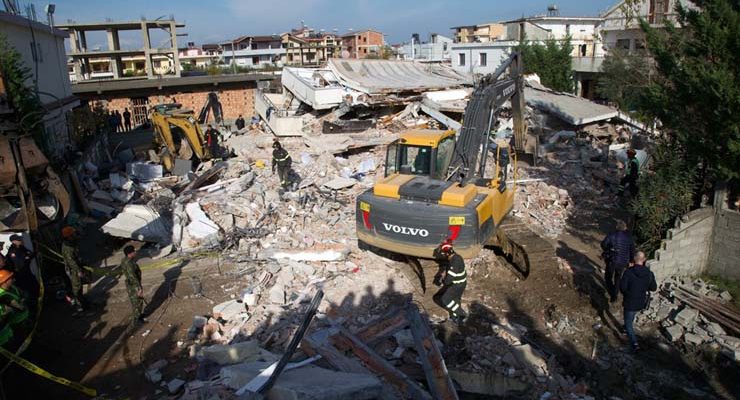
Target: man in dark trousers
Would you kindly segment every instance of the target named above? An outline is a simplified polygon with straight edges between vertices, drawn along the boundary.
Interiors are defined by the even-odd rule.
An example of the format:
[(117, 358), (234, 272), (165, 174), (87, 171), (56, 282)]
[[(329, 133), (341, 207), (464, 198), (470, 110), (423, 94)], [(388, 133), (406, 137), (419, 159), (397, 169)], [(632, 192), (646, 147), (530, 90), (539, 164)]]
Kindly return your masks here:
[(132, 305), (133, 312), (132, 315), (132, 321), (134, 324), (147, 322), (143, 314), (144, 300), (141, 271), (138, 265), (134, 260), (136, 253), (134, 246), (129, 245), (124, 248), (124, 257), (120, 264), (124, 276), (129, 299)]
[[(10, 236), (11, 245), (6, 255), (6, 269), (14, 272), (15, 284), (29, 295), (33, 299), (37, 299), (39, 292), (38, 281), (32, 272), (30, 266), (31, 262), (34, 257), (33, 252), (26, 248), (23, 243), (23, 236), (16, 234)], [(31, 302), (34, 307), (36, 302)]]
[(292, 159), (288, 152), (284, 149), (279, 141), (275, 140), (273, 144), (273, 149), (272, 170), (273, 174), (277, 168), (277, 170), (281, 185), (284, 189), (288, 187), (290, 183), (289, 179), (289, 175), (292, 164)]
[(627, 230), (627, 226), (625, 222), (621, 220), (617, 222), (616, 231), (610, 234), (601, 242), (602, 254), (606, 264), (605, 277), (605, 285), (610, 297), (610, 302), (617, 302), (618, 290), (621, 275), (631, 262), (635, 254), (635, 247), (633, 239)]
[(236, 127), (238, 130), (242, 130), (246, 125), (246, 123), (242, 115), (240, 114), (236, 120), (235, 123)]
[(633, 351), (639, 350), (639, 346), (637, 340), (634, 330), (634, 320), (637, 313), (647, 307), (648, 303), (648, 292), (657, 291), (657, 285), (654, 274), (645, 265), (646, 258), (644, 252), (636, 252), (634, 263), (630, 268), (626, 270), (620, 282), (620, 290), (623, 295), (624, 321), (624, 327), (629, 339)]
[(637, 183), (639, 176), (639, 161), (636, 157), (636, 151), (630, 148), (627, 152), (628, 160), (625, 171), (625, 176), (620, 181), (618, 191), (618, 195), (621, 197), (624, 193), (625, 189), (629, 188), (630, 193), (633, 198), (637, 195), (638, 190)]
[(207, 144), (212, 157), (216, 158), (220, 157), (219, 134), (218, 131), (209, 124), (205, 133)]
[(439, 270), (434, 279), (434, 284), (442, 287), (433, 297), (433, 301), (442, 308), (448, 311), (450, 319), (458, 325), (462, 325), (467, 315), (461, 304), (461, 299), (466, 287), (466, 280), (467, 276), (465, 268), (465, 263), (462, 257), (455, 252), (451, 241), (446, 241), (437, 248), (434, 254), (440, 265)]
[(116, 121), (116, 131), (119, 132), (123, 132), (124, 127), (123, 126), (123, 118), (121, 113), (117, 110), (115, 111)]
[(123, 111), (124, 128), (127, 132), (131, 130), (132, 129), (131, 122), (131, 114), (128, 109), (129, 108), (125, 108), (124, 113)]

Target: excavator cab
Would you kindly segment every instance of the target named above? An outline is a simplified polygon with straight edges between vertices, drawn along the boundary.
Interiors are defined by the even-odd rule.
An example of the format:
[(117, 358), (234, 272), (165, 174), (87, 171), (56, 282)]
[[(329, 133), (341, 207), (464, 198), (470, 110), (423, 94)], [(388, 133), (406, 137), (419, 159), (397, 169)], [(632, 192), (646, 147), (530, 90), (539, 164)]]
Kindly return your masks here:
[(385, 172), (386, 177), (393, 174), (426, 176), (438, 180), (445, 180), (455, 147), (455, 136), (454, 131), (420, 130), (414, 130), (403, 133), (399, 139), (388, 146), (386, 157)]

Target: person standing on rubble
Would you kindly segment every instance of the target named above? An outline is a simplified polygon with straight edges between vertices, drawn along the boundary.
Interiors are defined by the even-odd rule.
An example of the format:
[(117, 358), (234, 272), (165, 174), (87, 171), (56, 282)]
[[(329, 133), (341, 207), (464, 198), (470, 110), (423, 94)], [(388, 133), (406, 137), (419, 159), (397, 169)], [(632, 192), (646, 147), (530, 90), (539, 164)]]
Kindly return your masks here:
[(121, 262), (120, 265), (124, 275), (129, 299), (133, 308), (132, 319), (132, 323), (145, 323), (147, 321), (143, 312), (144, 303), (144, 299), (141, 272), (140, 268), (134, 260), (136, 253), (134, 246), (129, 245), (124, 248), (124, 257)]
[(635, 246), (633, 238), (627, 230), (627, 225), (624, 221), (619, 220), (616, 225), (616, 230), (610, 234), (601, 242), (602, 254), (606, 266), (605, 273), (605, 283), (606, 289), (610, 296), (610, 302), (616, 302), (618, 294), (618, 288), (622, 274), (632, 261), (635, 254)]
[(241, 114), (240, 114), (236, 120), (235, 123), (237, 130), (243, 130), (246, 125), (246, 124), (245, 120)]
[(122, 115), (124, 120), (124, 128), (126, 132), (131, 131), (132, 126), (131, 125), (131, 114), (127, 107), (125, 109)]
[(634, 262), (624, 274), (620, 282), (620, 290), (623, 295), (624, 323), (624, 328), (630, 341), (633, 352), (639, 350), (637, 338), (634, 331), (634, 320), (637, 313), (642, 310), (648, 307), (649, 299), (648, 292), (652, 292), (657, 290), (657, 285), (655, 277), (651, 270), (645, 266), (646, 258), (645, 254), (641, 251), (636, 253)]
[(209, 124), (205, 133), (207, 144), (212, 157), (217, 159), (220, 155), (219, 136), (219, 132), (215, 129)]
[(433, 296), (433, 301), (442, 308), (448, 311), (451, 320), (458, 325), (462, 325), (467, 315), (461, 304), (461, 299), (465, 289), (467, 277), (464, 260), (460, 255), (455, 252), (451, 241), (446, 240), (435, 250), (434, 255), (439, 263), (439, 269), (433, 281), (436, 286), (441, 286), (440, 290)]
[(619, 197), (623, 196), (625, 189), (629, 188), (630, 193), (632, 198), (636, 197), (638, 190), (637, 184), (639, 175), (639, 161), (636, 156), (636, 151), (632, 149), (627, 150), (628, 161), (626, 166), (625, 175), (620, 181), (618, 192)]
[(289, 176), (292, 164), (292, 159), (288, 152), (284, 149), (279, 141), (275, 140), (273, 144), (272, 172), (275, 173), (276, 168), (277, 170), (282, 188), (285, 189), (290, 185)]
[(83, 311), (82, 301), (83, 297), (82, 292), (82, 285), (83, 271), (78, 257), (77, 234), (76, 229), (70, 226), (66, 226), (61, 230), (63, 242), (61, 249), (61, 253), (65, 264), (65, 269), (71, 284), (71, 303), (76, 309), (77, 314)]

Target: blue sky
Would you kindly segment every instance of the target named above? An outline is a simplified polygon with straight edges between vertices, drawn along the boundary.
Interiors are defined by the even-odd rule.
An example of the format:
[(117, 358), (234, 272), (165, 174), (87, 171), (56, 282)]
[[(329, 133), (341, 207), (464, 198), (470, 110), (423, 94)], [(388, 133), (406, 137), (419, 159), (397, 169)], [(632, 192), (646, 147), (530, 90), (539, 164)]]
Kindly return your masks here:
[[(150, 18), (173, 15), (177, 20), (187, 25), (181, 32), (189, 33), (187, 38), (180, 38), (180, 42), (193, 41), (199, 44), (224, 40), (241, 35), (281, 33), (300, 25), (302, 20), (310, 27), (330, 31), (336, 29), (342, 34), (350, 28), (357, 29), (371, 27), (386, 33), (386, 42), (397, 43), (408, 40), (412, 33), (417, 32), (425, 39), (432, 31), (448, 35), (452, 26), (504, 20), (544, 13), (548, 5), (554, 3), (558, 5), (562, 16), (595, 16), (614, 4), (617, 0), (551, 0), (547, 1), (525, 0), (304, 0), (91, 0), (56, 0), (56, 23), (63, 23), (70, 19), (79, 22), (114, 20), (138, 20), (143, 16)], [(34, 1), (38, 10), (42, 10), (45, 3)]]

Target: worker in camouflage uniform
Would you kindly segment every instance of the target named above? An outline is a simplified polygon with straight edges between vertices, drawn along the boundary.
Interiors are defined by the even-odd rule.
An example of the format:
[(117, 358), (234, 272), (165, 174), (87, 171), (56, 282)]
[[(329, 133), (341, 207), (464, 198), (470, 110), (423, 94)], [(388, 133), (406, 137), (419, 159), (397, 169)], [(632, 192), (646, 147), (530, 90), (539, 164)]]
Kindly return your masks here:
[(120, 266), (124, 275), (129, 298), (133, 309), (132, 319), (133, 323), (142, 323), (147, 322), (143, 314), (144, 304), (143, 288), (141, 281), (141, 271), (138, 265), (134, 260), (136, 252), (133, 246), (129, 245), (124, 248), (124, 257), (121, 262)]
[(288, 152), (284, 149), (279, 141), (275, 140), (273, 146), (272, 173), (277, 169), (281, 185), (285, 190), (290, 184), (289, 176), (292, 164), (292, 159)]
[(79, 261), (77, 245), (77, 234), (75, 228), (66, 225), (62, 230), (62, 237), (63, 241), (61, 249), (61, 253), (65, 264), (65, 269), (71, 285), (71, 295), (70, 303), (75, 307), (77, 312), (83, 312), (82, 299), (82, 286), (83, 270)]

